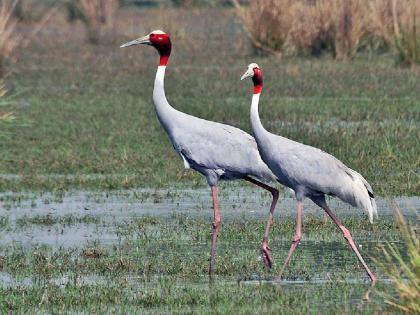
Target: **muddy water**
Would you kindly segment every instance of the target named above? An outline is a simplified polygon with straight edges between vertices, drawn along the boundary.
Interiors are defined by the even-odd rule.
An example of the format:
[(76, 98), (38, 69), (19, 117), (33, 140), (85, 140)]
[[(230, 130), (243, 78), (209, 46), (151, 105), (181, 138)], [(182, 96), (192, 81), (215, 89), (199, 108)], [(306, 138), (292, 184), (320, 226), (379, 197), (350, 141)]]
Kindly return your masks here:
[[(53, 247), (83, 247), (90, 242), (99, 240), (103, 243), (116, 243), (119, 238), (117, 234), (116, 225), (130, 219), (142, 217), (147, 215), (158, 216), (169, 216), (175, 213), (207, 219), (211, 222), (211, 197), (208, 188), (201, 188), (192, 190), (159, 190), (147, 189), (123, 191), (97, 192), (75, 191), (63, 194), (45, 193), (22, 193), (18, 194), (10, 193), (0, 193), (0, 218), (8, 223), (0, 227), (0, 241), (2, 245), (21, 245), (25, 247), (37, 245), (47, 245)], [(259, 192), (254, 189), (222, 187), (220, 191), (219, 199), (222, 217), (226, 219), (242, 216), (251, 218), (266, 217), (271, 197), (266, 193)], [(16, 222), (47, 215), (56, 218), (68, 216), (76, 217), (91, 216), (98, 218), (98, 223), (58, 224), (47, 225), (43, 224), (33, 224), (23, 225)], [(419, 217), (420, 212), (420, 197), (399, 197), (392, 200), (407, 216)], [(275, 215), (275, 219), (295, 215), (295, 202), (290, 194), (285, 193), (280, 199)], [(335, 199), (330, 199), (329, 204), (340, 217), (349, 216), (364, 216), (361, 210), (354, 208)], [(392, 216), (393, 212), (390, 200), (377, 198), (379, 216)], [(306, 200), (304, 214), (323, 215), (322, 211), (311, 202)]]

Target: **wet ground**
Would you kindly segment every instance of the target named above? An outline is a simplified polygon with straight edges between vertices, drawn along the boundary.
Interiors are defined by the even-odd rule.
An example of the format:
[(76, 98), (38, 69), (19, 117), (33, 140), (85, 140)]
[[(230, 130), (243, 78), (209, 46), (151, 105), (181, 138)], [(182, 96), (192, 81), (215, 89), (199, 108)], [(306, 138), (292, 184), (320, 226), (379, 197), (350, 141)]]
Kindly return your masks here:
[[(206, 219), (210, 225), (212, 221), (211, 198), (208, 188), (202, 188), (191, 190), (163, 190), (145, 189), (125, 191), (95, 192), (77, 191), (66, 193), (0, 193), (0, 219), (4, 226), (0, 231), (0, 240), (2, 245), (14, 245), (19, 244), (25, 246), (47, 245), (54, 247), (82, 247), (90, 242), (98, 240), (109, 244), (116, 243), (119, 238), (116, 226), (130, 220), (146, 216), (169, 217), (176, 214)], [(270, 199), (268, 194), (256, 192), (252, 189), (236, 188), (225, 188), (220, 191), (220, 201), (222, 220), (238, 217), (245, 217), (251, 219), (261, 219), (267, 216)], [(399, 207), (407, 216), (416, 217), (420, 216), (420, 197), (402, 197), (387, 199), (377, 198), (378, 213), (381, 218), (392, 218), (395, 206)], [(295, 216), (295, 199), (286, 194), (280, 200), (275, 212), (275, 221)], [(350, 216), (360, 217), (364, 216), (361, 210), (352, 207), (334, 198), (329, 201), (331, 208), (335, 210), (339, 217), (344, 218)], [(323, 217), (323, 212), (308, 199), (305, 204), (304, 215)]]
[[(95, 191), (1, 193), (0, 199), (0, 287), (9, 306), (32, 293), (34, 301), (42, 302), (45, 292), (54, 291), (57, 299), (45, 304), (54, 309), (54, 305), (65, 305), (69, 294), (75, 290), (80, 300), (92, 290), (99, 296), (102, 307), (86, 305), (79, 310), (99, 310), (105, 305), (116, 307), (119, 302), (108, 300), (107, 296), (115, 289), (119, 297), (139, 301), (143, 312), (185, 310), (192, 297), (197, 305), (190, 310), (202, 312), (206, 303), (216, 303), (223, 313), (231, 308), (237, 309), (250, 294), (260, 293), (250, 308), (252, 312), (272, 309), (256, 302), (271, 299), (274, 310), (297, 296), (322, 304), (322, 309), (328, 312), (338, 310), (340, 305), (350, 312), (355, 308), (370, 312), (382, 310), (378, 297), (366, 304), (366, 294), (370, 294), (369, 281), (334, 225), (326, 220), (321, 210), (308, 200), (305, 204), (302, 241), (281, 281), (276, 277), (289, 247), (293, 235), (295, 215), (295, 201), (288, 192), (283, 193), (276, 210), (270, 244), (275, 265), (271, 271), (265, 269), (259, 256), (259, 246), (270, 202), (269, 194), (250, 188), (222, 186), (218, 192), (222, 218), (216, 266), (216, 289), (208, 284), (207, 270), (212, 218), (211, 197), (208, 188), (165, 190), (145, 189), (101, 192)], [(412, 221), (419, 223), (420, 197), (403, 197), (388, 199), (378, 197), (377, 201), (379, 219), (371, 226), (365, 214), (335, 199), (329, 201), (331, 207), (349, 228), (362, 254), (374, 271), (379, 273), (372, 258), (380, 257), (380, 247), (387, 243), (402, 244), (393, 216), (396, 206)], [(379, 286), (391, 288), (389, 279), (378, 273)], [(309, 304), (299, 304), (301, 311), (314, 310)], [(138, 304), (134, 310), (129, 302), (127, 311), (138, 310)], [(342, 301), (343, 292), (348, 296)], [(216, 302), (210, 298), (214, 293)]]

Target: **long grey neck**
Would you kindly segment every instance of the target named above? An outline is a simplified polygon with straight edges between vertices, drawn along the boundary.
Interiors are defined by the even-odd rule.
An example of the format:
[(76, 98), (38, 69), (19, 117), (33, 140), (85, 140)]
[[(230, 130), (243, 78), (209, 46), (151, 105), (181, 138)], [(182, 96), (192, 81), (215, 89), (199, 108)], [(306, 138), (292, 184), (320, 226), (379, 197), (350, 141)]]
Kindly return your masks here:
[(158, 66), (158, 67), (154, 84), (153, 95), (153, 100), (155, 107), (156, 112), (159, 120), (168, 133), (175, 121), (174, 117), (178, 111), (173, 108), (168, 102), (166, 98), (164, 87), (164, 81), (166, 66)]
[(253, 130), (254, 137), (256, 138), (257, 142), (261, 141), (268, 135), (268, 131), (264, 128), (261, 122), (259, 115), (259, 103), (260, 93), (256, 93), (258, 94), (253, 94), (251, 106), (250, 117), (252, 130)]

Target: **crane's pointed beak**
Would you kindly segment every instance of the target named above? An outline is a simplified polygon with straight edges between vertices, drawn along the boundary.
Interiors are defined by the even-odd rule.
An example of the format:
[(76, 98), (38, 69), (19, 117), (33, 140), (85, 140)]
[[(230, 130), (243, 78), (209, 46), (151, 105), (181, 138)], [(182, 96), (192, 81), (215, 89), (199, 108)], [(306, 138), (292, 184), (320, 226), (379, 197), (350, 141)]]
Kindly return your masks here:
[(255, 74), (254, 73), (252, 69), (248, 69), (241, 77), (241, 80), (243, 80), (249, 77), (251, 77)]
[(150, 40), (149, 35), (146, 35), (146, 36), (133, 40), (122, 45), (119, 47), (122, 48), (129, 47), (129, 46), (141, 44), (151, 45), (151, 41)]

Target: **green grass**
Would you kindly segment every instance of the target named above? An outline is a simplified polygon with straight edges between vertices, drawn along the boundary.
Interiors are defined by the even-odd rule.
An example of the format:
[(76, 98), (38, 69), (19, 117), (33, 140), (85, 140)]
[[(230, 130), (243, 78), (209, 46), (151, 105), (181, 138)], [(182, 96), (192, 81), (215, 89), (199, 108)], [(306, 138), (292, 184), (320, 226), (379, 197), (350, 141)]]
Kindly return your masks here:
[[(173, 56), (167, 72), (166, 88), (169, 100), (177, 109), (208, 119), (231, 124), (250, 132), (249, 113), (252, 83), (239, 81), (240, 75), (251, 61), (259, 62), (265, 74), (265, 88), (260, 107), (263, 123), (271, 131), (320, 148), (333, 154), (366, 177), (379, 195), (415, 195), (420, 193), (419, 168), (420, 74), (409, 69), (396, 67), (389, 55), (360, 55), (351, 62), (339, 63), (328, 58), (314, 59), (279, 59), (252, 55), (245, 34), (232, 31), (221, 34), (220, 29), (240, 30), (231, 20), (232, 11), (207, 10), (184, 15), (181, 11), (170, 11), (167, 19), (183, 16), (182, 29), (195, 28), (194, 32), (174, 38)], [(74, 29), (66, 40), (41, 33), (37, 42), (20, 52), (19, 63), (14, 66), (10, 82), (16, 95), (13, 111), (25, 124), (8, 124), (0, 126), (1, 132), (8, 135), (0, 144), (0, 174), (22, 174), (20, 179), (3, 178), (0, 182), (0, 190), (40, 189), (57, 190), (75, 187), (100, 189), (204, 185), (206, 181), (191, 171), (184, 171), (181, 161), (174, 151), (155, 115), (151, 98), (153, 81), (158, 57), (152, 48), (143, 46), (124, 50), (118, 48), (118, 44), (141, 35), (145, 31), (136, 29), (136, 16), (132, 14), (127, 16), (121, 30), (131, 34), (120, 38), (118, 43), (95, 47), (84, 44), (80, 29)], [(153, 28), (153, 11), (139, 11), (144, 29)], [(60, 34), (69, 27), (58, 24), (48, 24), (43, 32), (54, 30)], [(89, 178), (85, 174), (104, 174), (102, 178)], [(74, 175), (70, 176), (47, 177), (49, 174)], [(203, 28), (210, 38), (203, 40)]]
[(384, 259), (376, 261), (386, 274), (392, 279), (395, 289), (398, 293), (398, 299), (383, 293), (386, 303), (406, 313), (420, 313), (420, 241), (417, 231), (418, 225), (411, 226), (404, 217), (399, 209), (396, 207), (396, 220), (404, 242), (404, 249), (401, 249), (402, 246), (395, 246), (395, 244), (388, 244), (382, 247)]
[[(390, 309), (374, 291), (370, 295), (370, 300), (365, 300), (365, 296), (370, 290), (368, 279), (337, 229), (332, 223), (320, 224), (319, 219), (311, 216), (305, 217), (303, 229), (304, 236), (285, 274), (287, 280), (299, 280), (310, 281), (299, 284), (275, 284), (271, 282), (279, 271), (293, 235), (293, 218), (276, 221), (269, 241), (275, 263), (273, 271), (267, 271), (259, 257), (259, 247), (265, 219), (236, 218), (224, 220), (221, 228), (216, 263), (216, 275), (214, 283), (209, 284), (207, 274), (211, 227), (208, 221), (200, 217), (173, 214), (169, 217), (147, 216), (118, 223), (109, 222), (119, 236), (118, 244), (108, 244), (99, 240), (83, 246), (70, 248), (41, 246), (0, 245), (0, 277), (8, 276), (15, 282), (9, 283), (3, 279), (0, 288), (0, 312), (29, 313), (34, 311), (52, 313), (74, 312), (91, 313), (115, 312), (156, 313), (252, 313), (338, 313), (383, 313)], [(360, 251), (379, 278), (383, 276), (373, 263), (370, 256), (379, 254), (378, 242), (388, 241), (398, 244), (400, 238), (397, 226), (390, 217), (379, 220), (376, 225), (370, 225), (365, 218), (356, 216), (343, 221), (353, 233), (357, 243), (362, 245)], [(378, 287), (389, 294), (394, 295), (392, 287), (380, 281)], [(325, 283), (317, 283), (318, 278), (330, 280)]]
[(100, 218), (90, 215), (86, 215), (79, 217), (72, 215), (56, 216), (51, 213), (50, 214), (42, 215), (29, 216), (25, 215), (20, 217), (16, 220), (16, 224), (20, 227), (31, 225), (47, 225), (45, 226), (57, 224), (64, 225), (74, 225), (84, 223), (82, 224), (94, 223), (98, 223)]
[[(157, 283), (147, 284), (142, 289), (121, 283), (112, 283), (107, 287), (91, 285), (79, 285), (69, 284), (65, 288), (55, 285), (44, 285), (43, 290), (22, 288), (18, 289), (1, 290), (4, 311), (19, 311), (30, 309), (47, 310), (54, 313), (63, 313), (64, 309), (72, 308), (75, 312), (87, 309), (101, 313), (115, 313), (122, 314), (126, 313), (159, 314), (173, 313), (190, 314), (229, 314), (233, 313), (252, 314), (296, 314), (296, 312), (308, 314), (318, 314), (323, 311), (348, 314), (355, 312), (359, 314), (369, 314), (382, 310), (377, 304), (362, 301), (361, 297), (366, 293), (362, 289), (346, 284), (328, 285), (321, 287), (310, 285), (305, 285), (298, 288), (286, 288), (270, 285), (254, 285), (220, 284), (210, 289), (205, 285), (196, 289), (174, 285), (170, 279), (164, 279)], [(307, 299), (327, 299), (340, 292), (343, 296), (338, 303), (315, 305), (308, 305)], [(77, 305), (84, 305), (88, 307), (81, 307)]]
[[(131, 10), (116, 19), (118, 43), (92, 47), (87, 45), (80, 25), (68, 25), (59, 20), (50, 22), (31, 45), (19, 51), (18, 63), (9, 66), (7, 103), (1, 110), (14, 113), (14, 123), (0, 124), (0, 191), (8, 191), (0, 196), (0, 284), (0, 313), (123, 313), (160, 314), (164, 313), (277, 314), (385, 313), (393, 311), (373, 289), (368, 300), (363, 299), (371, 289), (367, 277), (335, 226), (317, 217), (304, 215), (302, 241), (283, 276), (292, 283), (279, 285), (270, 282), (279, 272), (293, 236), (294, 218), (276, 219), (269, 239), (275, 264), (272, 271), (266, 270), (258, 254), (266, 217), (237, 216), (235, 210), (253, 200), (268, 208), (267, 194), (257, 190), (251, 194), (230, 183), (222, 184), (234, 188), (233, 203), (226, 188), (220, 191), (220, 202), (230, 201), (232, 205), (224, 207), (217, 254), (215, 283), (210, 285), (207, 276), (211, 229), (209, 205), (195, 189), (188, 198), (182, 189), (159, 191), (161, 187), (196, 187), (205, 185), (204, 179), (191, 171), (185, 171), (155, 115), (151, 99), (153, 81), (157, 63), (157, 54), (150, 46), (121, 50), (118, 45), (156, 28), (168, 29), (174, 36), (173, 56), (168, 68), (166, 85), (169, 101), (178, 109), (203, 118), (232, 124), (250, 132), (249, 113), (252, 87), (250, 83), (238, 80), (249, 62), (257, 61), (264, 71), (265, 87), (261, 103), (262, 121), (269, 130), (330, 152), (364, 175), (379, 195), (420, 195), (419, 166), (420, 74), (411, 69), (395, 67), (392, 56), (361, 54), (350, 62), (339, 63), (330, 59), (281, 59), (253, 55), (246, 37), (232, 17), (233, 10)], [(380, 257), (379, 245), (389, 242), (398, 246), (402, 239), (396, 223), (385, 215), (371, 226), (364, 215), (343, 218), (368, 264), (381, 280), (384, 276), (371, 257)], [(184, 211), (163, 216), (153, 213), (155, 203)], [(393, 287), (380, 280), (377, 288), (393, 298), (398, 296)], [(145, 210), (143, 203), (150, 205), (150, 215), (140, 217), (129, 205), (138, 204), (140, 213)], [(91, 192), (67, 199), (66, 191), (73, 189)], [(72, 243), (73, 231), (81, 240), (86, 232), (90, 242)], [(123, 190), (133, 187), (151, 187), (151, 191)], [(73, 247), (60, 246), (69, 238)], [(50, 207), (55, 211), (37, 213)], [(331, 281), (318, 283), (319, 278)]]

